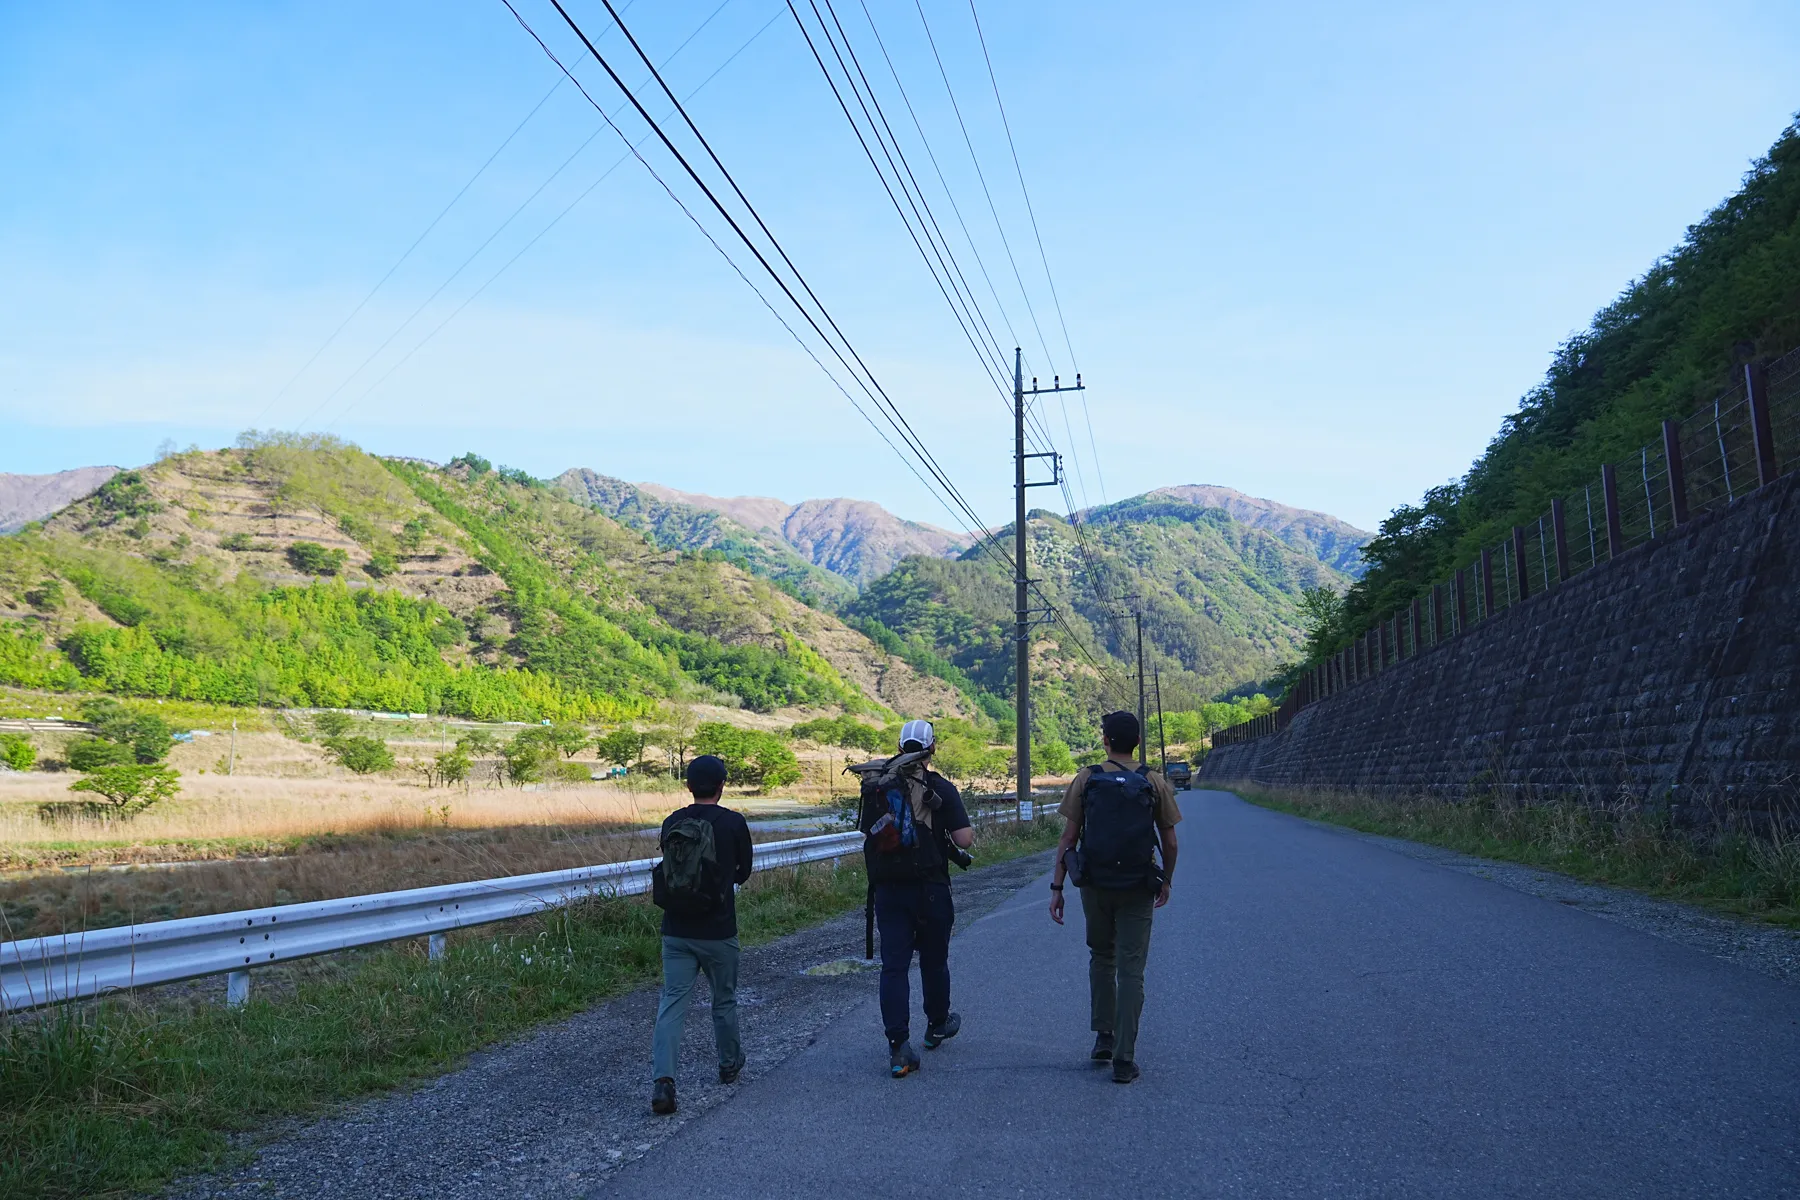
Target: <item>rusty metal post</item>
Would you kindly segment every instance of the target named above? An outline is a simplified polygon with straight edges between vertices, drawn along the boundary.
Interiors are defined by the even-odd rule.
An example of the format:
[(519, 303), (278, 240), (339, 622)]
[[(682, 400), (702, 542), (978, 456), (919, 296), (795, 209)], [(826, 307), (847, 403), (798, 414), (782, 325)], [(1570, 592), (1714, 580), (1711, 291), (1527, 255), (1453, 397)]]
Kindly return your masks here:
[(1434, 585), (1432, 591), (1432, 642), (1434, 646), (1442, 643), (1445, 639), (1446, 606), (1442, 587)]
[(1685, 476), (1681, 446), (1679, 421), (1665, 420), (1662, 425), (1662, 435), (1668, 474), (1668, 480), (1673, 526), (1679, 527), (1688, 523), (1689, 517)]
[(1610, 558), (1615, 558), (1624, 551), (1624, 541), (1616, 469), (1612, 464), (1603, 464), (1602, 469), (1603, 500)]
[(1525, 534), (1523, 528), (1515, 525), (1511, 534), (1512, 554), (1518, 588), (1518, 599), (1522, 601), (1528, 598), (1530, 593), (1525, 551)]
[(1423, 604), (1421, 598), (1416, 597), (1411, 601), (1410, 618), (1410, 633), (1412, 645), (1412, 652), (1415, 657), (1422, 647), (1423, 619)]
[(1480, 557), (1480, 581), (1482, 610), (1481, 617), (1483, 621), (1492, 619), (1495, 613), (1495, 587), (1492, 554), (1491, 549), (1483, 547)]
[(1566, 517), (1563, 501), (1559, 498), (1552, 501), (1551, 511), (1557, 578), (1557, 584), (1565, 583), (1571, 574), (1567, 540)]
[(1744, 372), (1757, 465), (1759, 486), (1765, 486), (1777, 478), (1778, 468), (1769, 402), (1767, 367), (1764, 363), (1745, 364)]

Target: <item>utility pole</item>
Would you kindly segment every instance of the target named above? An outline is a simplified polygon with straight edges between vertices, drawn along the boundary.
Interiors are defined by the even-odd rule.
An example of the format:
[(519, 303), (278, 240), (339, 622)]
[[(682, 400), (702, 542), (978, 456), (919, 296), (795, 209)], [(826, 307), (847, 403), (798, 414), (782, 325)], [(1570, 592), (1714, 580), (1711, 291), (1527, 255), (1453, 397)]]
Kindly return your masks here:
[(1166, 736), (1164, 727), (1163, 708), (1160, 696), (1160, 672), (1158, 668), (1153, 672), (1155, 701), (1158, 720), (1159, 742), (1159, 749), (1161, 768), (1166, 771), (1167, 767), (1166, 748)]
[[(1073, 386), (1064, 387), (1057, 376), (1051, 388), (1040, 388), (1035, 377), (1029, 390), (1024, 385), (1021, 348), (1015, 348), (1014, 394), (1015, 456), (1015, 532), (1016, 748), (1016, 797), (1018, 817), (1020, 821), (1032, 821), (1030, 740), (1031, 734), (1030, 679), (1030, 649), (1032, 618), (1028, 597), (1029, 583), (1026, 489), (1036, 486), (1054, 486), (1060, 483), (1060, 457), (1054, 451), (1027, 454), (1025, 448), (1026, 398), (1058, 392), (1083, 390), (1079, 373)], [(1051, 458), (1054, 476), (1048, 481), (1026, 481), (1026, 461), (1031, 458)]]
[(1145, 742), (1147, 738), (1146, 716), (1147, 712), (1143, 655), (1142, 622), (1142, 609), (1135, 609), (1133, 613), (1136, 633), (1138, 701), (1137, 714), (1140, 727), (1139, 750), (1139, 766), (1144, 767), (1147, 763), (1145, 752)]

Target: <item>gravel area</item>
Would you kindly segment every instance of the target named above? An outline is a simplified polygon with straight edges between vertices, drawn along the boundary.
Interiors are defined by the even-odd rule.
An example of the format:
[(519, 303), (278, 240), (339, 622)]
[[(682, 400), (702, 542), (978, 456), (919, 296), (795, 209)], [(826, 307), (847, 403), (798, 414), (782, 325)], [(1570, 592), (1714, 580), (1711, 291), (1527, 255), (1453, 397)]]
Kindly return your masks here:
[[(585, 1195), (620, 1165), (636, 1160), (702, 1114), (731, 1100), (738, 1088), (718, 1084), (703, 981), (688, 1018), (678, 1090), (680, 1113), (657, 1118), (648, 1111), (650, 1039), (658, 992), (646, 988), (472, 1057), (465, 1067), (418, 1087), (357, 1103), (332, 1116), (257, 1139), (251, 1163), (216, 1175), (190, 1177), (169, 1189), (180, 1200), (212, 1200), (225, 1197), (338, 1198), (576, 1197)], [(860, 965), (864, 922), (860, 911), (744, 953), (739, 992), (749, 1083), (809, 1045), (835, 1016), (875, 994), (876, 973)], [(1049, 870), (1050, 854), (1046, 852), (961, 874), (954, 883), (959, 931)], [(886, 1052), (880, 1029), (868, 1030), (871, 1056)]]
[(1586, 882), (1536, 867), (1484, 859), (1445, 848), (1353, 830), (1326, 822), (1308, 821), (1316, 827), (1378, 845), (1401, 854), (1483, 878), (1524, 893), (1551, 900), (1699, 950), (1707, 954), (1791, 983), (1800, 983), (1800, 932), (1716, 913), (1694, 905), (1648, 896), (1631, 890)]

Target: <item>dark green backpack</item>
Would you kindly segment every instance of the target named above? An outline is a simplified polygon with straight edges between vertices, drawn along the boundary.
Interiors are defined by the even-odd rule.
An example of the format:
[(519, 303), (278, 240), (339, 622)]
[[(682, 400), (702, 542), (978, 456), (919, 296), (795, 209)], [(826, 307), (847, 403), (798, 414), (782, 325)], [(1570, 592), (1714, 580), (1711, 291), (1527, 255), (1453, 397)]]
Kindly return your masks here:
[(678, 821), (661, 835), (663, 858), (652, 870), (653, 902), (666, 911), (677, 915), (698, 916), (713, 912), (723, 901), (713, 824), (699, 817), (687, 817)]

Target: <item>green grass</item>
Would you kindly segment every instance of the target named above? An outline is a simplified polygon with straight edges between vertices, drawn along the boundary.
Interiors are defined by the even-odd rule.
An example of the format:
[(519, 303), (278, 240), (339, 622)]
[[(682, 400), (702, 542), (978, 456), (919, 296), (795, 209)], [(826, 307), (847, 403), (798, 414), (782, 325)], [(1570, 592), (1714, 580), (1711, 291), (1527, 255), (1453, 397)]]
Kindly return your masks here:
[(1480, 857), (1544, 868), (1584, 880), (1623, 887), (1791, 927), (1800, 927), (1800, 839), (1791, 834), (1755, 836), (1721, 825), (1705, 828), (1676, 828), (1663, 817), (1629, 806), (1609, 808), (1564, 801), (1527, 804), (1482, 795), (1458, 802), (1424, 798), (1380, 798), (1357, 794), (1234, 789), (1239, 796), (1260, 806), (1363, 831), (1441, 846)]
[[(279, 1118), (315, 1113), (327, 1106), (453, 1068), (470, 1052), (655, 981), (660, 962), (659, 912), (641, 899), (597, 899), (566, 909), (454, 936), (446, 960), (433, 965), (414, 943), (325, 959), (296, 967), (291, 988), (264, 987), (241, 1011), (224, 1010), (208, 986), (206, 999), (151, 1004), (123, 998), (0, 1022), (0, 1194), (10, 1198), (118, 1195), (155, 1187), (182, 1173), (231, 1161), (230, 1135), (265, 1128)], [(860, 906), (866, 889), (861, 869), (817, 866), (756, 876), (739, 898), (740, 935), (746, 945), (762, 944)], [(1053, 846), (1061, 822), (1047, 819), (1026, 830), (984, 831), (976, 848), (983, 864), (1001, 861)]]

